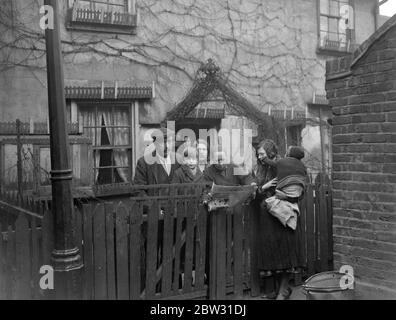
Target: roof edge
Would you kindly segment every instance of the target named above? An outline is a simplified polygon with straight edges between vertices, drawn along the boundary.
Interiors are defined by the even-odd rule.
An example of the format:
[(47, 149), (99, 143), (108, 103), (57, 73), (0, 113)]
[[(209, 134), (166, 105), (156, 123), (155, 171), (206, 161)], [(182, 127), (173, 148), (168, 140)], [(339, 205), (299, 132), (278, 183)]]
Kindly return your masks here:
[(351, 68), (360, 60), (376, 41), (377, 41), (386, 33), (395, 26), (396, 26), (396, 14), (390, 18), (377, 30), (364, 42), (354, 51), (352, 61), (350, 66)]
[(351, 73), (351, 69), (363, 58), (368, 51), (380, 38), (394, 27), (396, 27), (396, 14), (390, 18), (364, 42), (351, 54), (346, 55), (335, 59), (329, 60), (326, 63), (326, 80), (330, 81), (336, 79), (348, 77)]

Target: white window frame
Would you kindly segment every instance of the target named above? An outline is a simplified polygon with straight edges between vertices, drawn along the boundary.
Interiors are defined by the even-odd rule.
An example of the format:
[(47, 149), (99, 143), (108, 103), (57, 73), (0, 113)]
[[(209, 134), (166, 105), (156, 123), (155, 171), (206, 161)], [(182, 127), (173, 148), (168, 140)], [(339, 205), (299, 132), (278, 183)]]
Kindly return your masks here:
[[(345, 46), (347, 46), (349, 41), (348, 34), (345, 29), (345, 33), (341, 33), (339, 27), (339, 23), (342, 18), (340, 11), (337, 15), (331, 14), (331, 2), (335, 2), (338, 3), (339, 12), (342, 4), (348, 5), (354, 9), (354, 5), (353, 0), (327, 0), (329, 5), (327, 9), (327, 13), (324, 12), (321, 4), (321, 0), (317, 0), (318, 10), (318, 37), (321, 44), (326, 38), (331, 41), (337, 41), (341, 44), (342, 40), (340, 37), (340, 35), (345, 37)], [(337, 24), (337, 30), (330, 30), (330, 19), (336, 20)], [(321, 18), (324, 17), (327, 19), (327, 30), (322, 30)], [(348, 28), (354, 31), (355, 27), (355, 13), (353, 9), (352, 25), (353, 24), (352, 28)], [(332, 40), (329, 36), (330, 34), (337, 35), (337, 40)], [(324, 32), (328, 35), (324, 38), (321, 36)]]
[[(131, 151), (130, 169), (131, 175), (130, 180), (132, 183), (135, 173), (135, 169), (137, 164), (138, 158), (140, 127), (139, 116), (139, 100), (134, 100), (136, 101), (129, 102), (129, 106), (131, 130), (130, 129), (131, 134), (130, 138), (132, 153)], [(82, 124), (79, 120), (80, 110), (81, 112), (81, 105), (88, 103), (85, 101), (80, 103), (74, 100), (68, 101), (68, 107), (70, 107), (70, 119), (72, 123), (79, 123), (80, 133), (83, 133), (83, 129)], [(110, 104), (115, 105), (126, 104), (122, 102), (112, 101), (108, 103)], [(89, 166), (91, 167), (93, 176), (94, 176), (94, 170), (93, 151), (92, 154), (92, 164)], [(94, 146), (91, 147), (94, 151)], [(93, 182), (96, 184), (96, 181)]]

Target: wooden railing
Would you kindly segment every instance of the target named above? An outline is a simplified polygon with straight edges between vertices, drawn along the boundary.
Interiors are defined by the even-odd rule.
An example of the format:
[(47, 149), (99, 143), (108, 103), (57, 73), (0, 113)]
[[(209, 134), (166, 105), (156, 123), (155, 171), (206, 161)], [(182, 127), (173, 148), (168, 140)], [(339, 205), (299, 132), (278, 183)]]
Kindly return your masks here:
[(71, 10), (71, 23), (84, 23), (93, 24), (110, 25), (114, 25), (130, 27), (136, 27), (137, 23), (137, 15), (132, 13), (116, 11), (109, 10), (109, 11), (90, 9), (92, 8), (83, 7), (79, 6), (76, 2)]
[(119, 87), (116, 85), (112, 87), (105, 87), (104, 85), (97, 87), (77, 87), (79, 86), (69, 87), (69, 86), (65, 88), (65, 94), (67, 99), (79, 100), (90, 99), (151, 99), (153, 96), (153, 89), (150, 85), (144, 86)]
[[(319, 37), (319, 41), (318, 48), (321, 50), (326, 50), (344, 53), (348, 53), (352, 52), (357, 49), (358, 45), (353, 41), (349, 40), (330, 40), (327, 35), (325, 36)], [(335, 37), (339, 36), (335, 33), (333, 33), (333, 36)]]
[(319, 94), (315, 93), (313, 97), (313, 103), (315, 104), (328, 105), (329, 103), (329, 101), (327, 99), (326, 94)]
[(225, 117), (225, 109), (205, 108), (195, 109), (186, 116), (186, 118), (204, 118), (217, 119), (221, 119)]
[(284, 109), (273, 109), (271, 108), (268, 113), (268, 115), (269, 115), (276, 119), (281, 120), (302, 120), (306, 119), (306, 113), (304, 110)]
[[(19, 133), (23, 135), (45, 135), (49, 134), (49, 124), (46, 122), (21, 122), (20, 126)], [(16, 122), (0, 122), (0, 135), (18, 135), (18, 127)], [(80, 128), (78, 123), (67, 123), (67, 129), (70, 135), (75, 135), (80, 134)]]

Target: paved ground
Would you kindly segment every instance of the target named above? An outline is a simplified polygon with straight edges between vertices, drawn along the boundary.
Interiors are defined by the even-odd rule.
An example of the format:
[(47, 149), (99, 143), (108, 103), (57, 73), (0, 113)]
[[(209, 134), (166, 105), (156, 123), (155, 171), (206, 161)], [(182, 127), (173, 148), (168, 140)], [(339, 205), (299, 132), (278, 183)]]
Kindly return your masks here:
[[(293, 291), (291, 296), (290, 296), (289, 300), (306, 300), (306, 298), (304, 294), (301, 286), (297, 287), (292, 287)], [(257, 297), (251, 297), (249, 292), (245, 297), (244, 299), (249, 300), (270, 300), (268, 299), (262, 298), (261, 295)]]
[(292, 300), (306, 300), (306, 297), (301, 286), (299, 287), (297, 287), (293, 288), (293, 290), (292, 294), (290, 298)]

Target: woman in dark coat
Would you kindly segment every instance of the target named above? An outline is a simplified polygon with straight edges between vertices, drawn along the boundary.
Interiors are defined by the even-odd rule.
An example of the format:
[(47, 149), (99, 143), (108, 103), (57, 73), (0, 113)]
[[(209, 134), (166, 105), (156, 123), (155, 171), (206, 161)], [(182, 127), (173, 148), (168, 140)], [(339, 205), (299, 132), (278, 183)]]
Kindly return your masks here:
[(181, 166), (176, 170), (171, 183), (176, 184), (195, 183), (200, 181), (202, 177), (202, 172), (198, 165), (198, 159), (197, 150), (192, 147), (187, 147), (183, 154), (184, 156), (183, 162)]
[(228, 186), (249, 185), (257, 182), (251, 174), (241, 175), (237, 175), (235, 170), (237, 169), (236, 165), (232, 164), (226, 164), (226, 156), (224, 152), (217, 152), (217, 163), (209, 166), (205, 171), (203, 175), (203, 181), (206, 183), (211, 184), (213, 183), (217, 185)]
[[(183, 154), (183, 159), (181, 159), (182, 164), (175, 172), (172, 180), (172, 184), (197, 184), (202, 183), (203, 175), (198, 165), (197, 150), (193, 147), (187, 147)], [(178, 187), (178, 194), (195, 194), (196, 190), (192, 187), (188, 188), (182, 187)]]
[(268, 275), (273, 275), (278, 285), (277, 299), (285, 299), (290, 296), (291, 290), (288, 284), (289, 280), (289, 274), (298, 268), (303, 267), (305, 263), (302, 248), (300, 223), (297, 223), (297, 228), (295, 231), (290, 228), (285, 227), (273, 216), (268, 211), (264, 200), (274, 195), (276, 184), (276, 163), (279, 158), (276, 144), (271, 140), (264, 140), (259, 145), (257, 151), (258, 159), (258, 163), (254, 173), (258, 186), (258, 192), (255, 203), (258, 216), (258, 229), (257, 231), (260, 251), (258, 253), (259, 270)]

